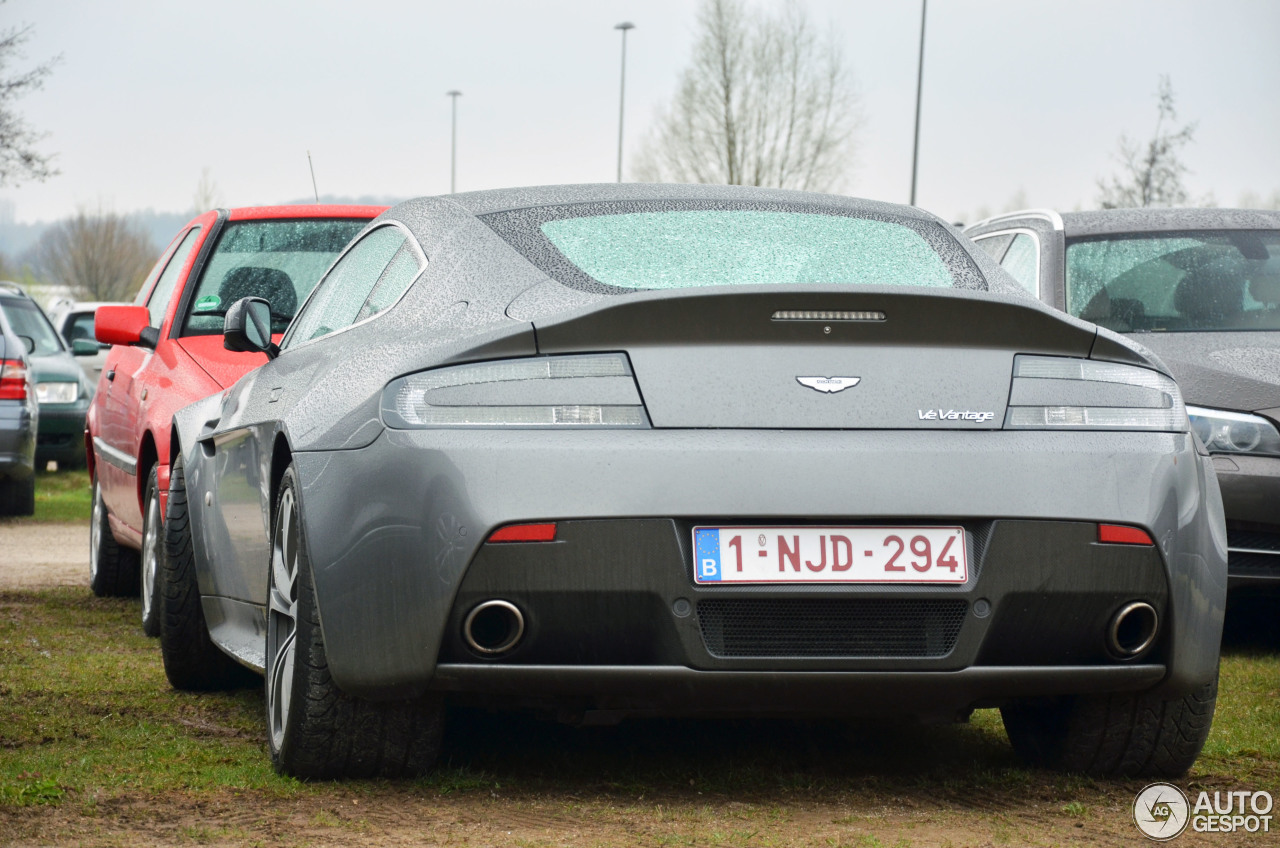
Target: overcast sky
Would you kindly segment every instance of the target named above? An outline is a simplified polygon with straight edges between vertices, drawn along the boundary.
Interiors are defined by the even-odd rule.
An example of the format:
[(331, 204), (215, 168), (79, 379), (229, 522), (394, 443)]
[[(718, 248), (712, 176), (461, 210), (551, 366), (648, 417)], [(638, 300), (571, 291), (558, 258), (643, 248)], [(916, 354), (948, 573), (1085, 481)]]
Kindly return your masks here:
[[(694, 0), (383, 0), (359, 3), (330, 0), (220, 0), (214, 4), (143, 0), (11, 0), (0, 6), (0, 27), (34, 25), (21, 69), (61, 53), (62, 58), (44, 88), (18, 104), (62, 173), (48, 181), (0, 190), (0, 208), (21, 222), (52, 220), (98, 202), (117, 211), (189, 209), (203, 169), (208, 167), (226, 206), (305, 199), (312, 191), (306, 155), (310, 149), (321, 195), (408, 197), (449, 191), (450, 89), (458, 89), (458, 189), (614, 180), (616, 163), (620, 20), (637, 24), (628, 37), (626, 150), (635, 152), (659, 107), (670, 99), (693, 42), (696, 6)], [(1066, 209), (1094, 206), (1097, 179), (1112, 172), (1119, 135), (1145, 140), (1153, 130), (1158, 76), (1170, 74), (1181, 120), (1199, 122), (1194, 144), (1185, 153), (1191, 192), (1234, 206), (1246, 191), (1268, 197), (1280, 189), (1280, 3), (1273, 0), (1071, 0), (936, 0), (928, 6), (918, 204), (955, 221), (1020, 202)], [(800, 0), (817, 22), (837, 33), (858, 84), (864, 113), (858, 151), (845, 193), (905, 203), (909, 192), (920, 3), (907, 0)]]

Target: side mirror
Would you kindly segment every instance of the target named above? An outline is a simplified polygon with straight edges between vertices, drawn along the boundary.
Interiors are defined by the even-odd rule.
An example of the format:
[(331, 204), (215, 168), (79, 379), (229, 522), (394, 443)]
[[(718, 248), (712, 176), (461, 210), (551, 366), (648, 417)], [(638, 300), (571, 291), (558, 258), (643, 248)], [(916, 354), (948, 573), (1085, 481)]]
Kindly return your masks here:
[(91, 356), (95, 355), (102, 349), (102, 345), (92, 340), (84, 338), (77, 338), (71, 341), (71, 349), (74, 356)]
[(159, 329), (149, 326), (150, 316), (148, 309), (144, 306), (126, 305), (101, 306), (96, 310), (94, 326), (96, 339), (104, 344), (136, 345), (154, 349), (159, 339)]
[(271, 341), (271, 314), (269, 301), (258, 297), (245, 297), (233, 303), (226, 311), (224, 322), (224, 348), (231, 351), (244, 352), (263, 352), (272, 360), (279, 354), (279, 348)]
[(36, 344), (33, 337), (22, 335), (17, 336), (23, 343), (27, 354), (31, 354), (34, 352)]

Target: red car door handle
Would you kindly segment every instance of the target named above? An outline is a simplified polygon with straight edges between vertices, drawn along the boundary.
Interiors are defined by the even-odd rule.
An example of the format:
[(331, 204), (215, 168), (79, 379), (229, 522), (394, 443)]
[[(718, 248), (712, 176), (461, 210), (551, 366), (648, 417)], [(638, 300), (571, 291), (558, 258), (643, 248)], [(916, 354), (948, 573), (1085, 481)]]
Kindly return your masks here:
[(106, 371), (106, 377), (108, 381), (114, 381), (115, 375), (115, 368)]

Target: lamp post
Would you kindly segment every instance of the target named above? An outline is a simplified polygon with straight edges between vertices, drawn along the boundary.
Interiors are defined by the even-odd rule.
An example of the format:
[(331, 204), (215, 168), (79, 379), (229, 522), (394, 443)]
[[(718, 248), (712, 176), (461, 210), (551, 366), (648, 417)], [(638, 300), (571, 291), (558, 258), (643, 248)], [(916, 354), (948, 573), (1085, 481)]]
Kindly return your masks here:
[(463, 92), (456, 90), (451, 90), (445, 94), (451, 98), (452, 104), (451, 176), (450, 185), (450, 193), (456, 193), (456, 153), (457, 141), (456, 137), (457, 115), (457, 99)]
[(622, 182), (623, 150), (623, 134), (625, 91), (626, 45), (627, 31), (636, 27), (632, 22), (624, 22), (617, 24), (614, 28), (622, 32), (620, 96), (617, 172), (617, 182)]
[(909, 204), (914, 206), (916, 202), (917, 170), (920, 122), (922, 83), (925, 36), (925, 23), (927, 11), (927, 0), (922, 0), (922, 7), (917, 88), (911, 183)]

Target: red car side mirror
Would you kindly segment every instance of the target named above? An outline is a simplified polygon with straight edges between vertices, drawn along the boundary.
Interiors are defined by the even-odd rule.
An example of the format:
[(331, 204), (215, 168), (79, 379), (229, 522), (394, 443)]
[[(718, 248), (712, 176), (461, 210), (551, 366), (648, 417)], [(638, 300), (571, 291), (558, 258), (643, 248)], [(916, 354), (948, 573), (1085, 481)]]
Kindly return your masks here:
[(153, 348), (158, 340), (159, 330), (149, 326), (150, 316), (148, 309), (144, 306), (124, 305), (100, 306), (95, 313), (94, 329), (97, 340), (106, 344), (137, 345)]

